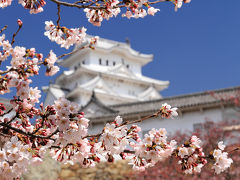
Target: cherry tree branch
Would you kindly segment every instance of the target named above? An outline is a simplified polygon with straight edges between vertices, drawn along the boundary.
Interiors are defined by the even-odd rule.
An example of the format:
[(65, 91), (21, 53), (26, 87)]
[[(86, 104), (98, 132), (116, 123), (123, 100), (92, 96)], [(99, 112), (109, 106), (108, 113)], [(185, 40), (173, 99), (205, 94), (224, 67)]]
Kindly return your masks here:
[(6, 30), (8, 26), (6, 25), (0, 30), (0, 34), (5, 30)]
[(12, 38), (11, 45), (13, 45), (15, 41), (15, 38), (21, 29), (22, 27), (22, 25), (19, 25), (18, 28), (18, 30), (14, 33)]
[(151, 115), (146, 116), (140, 119), (132, 121), (126, 121), (119, 126), (127, 125), (135, 123), (138, 123), (151, 118), (158, 117), (161, 112), (160, 110), (155, 113)]
[[(122, 123), (122, 124), (117, 127), (120, 127), (126, 125), (137, 123), (138, 123), (151, 118), (158, 117), (161, 112), (160, 110), (155, 113), (154, 114), (143, 117), (143, 118), (132, 121), (126, 121)], [(97, 134), (92, 135), (88, 135), (82, 138), (85, 139), (83, 138), (95, 137), (97, 138), (102, 135), (102, 132)]]
[(240, 150), (240, 147), (238, 147), (232, 150), (228, 151), (228, 153), (232, 153), (232, 152)]
[(45, 139), (56, 140), (50, 137), (52, 137), (52, 136), (58, 132), (59, 132), (58, 129), (54, 132), (51, 134), (47, 136), (33, 135), (35, 134), (23, 131), (20, 129), (13, 127), (10, 125), (6, 123), (0, 123), (0, 126), (2, 126), (12, 130), (20, 134), (33, 138)]
[(57, 26), (60, 27), (60, 24), (59, 23), (61, 19), (60, 12), (60, 4), (57, 4), (58, 13), (57, 11), (58, 18), (57, 21)]
[(57, 57), (57, 59), (60, 59), (64, 57), (69, 55), (74, 54), (79, 51), (88, 47), (90, 46), (88, 45), (84, 46), (83, 46), (75, 50), (68, 53), (63, 54)]
[(11, 118), (11, 120), (6, 123), (9, 124), (15, 120), (18, 116), (18, 114), (15, 115), (15, 116)]
[(16, 71), (16, 69), (12, 68), (10, 69), (9, 69), (5, 71), (0, 71), (0, 75), (5, 74), (11, 71)]
[(12, 107), (11, 109), (10, 109), (6, 112), (1, 115), (0, 116), (1, 117), (5, 116), (5, 115), (10, 113), (13, 109)]
[[(101, 9), (106, 9), (106, 7), (104, 6), (98, 5), (100, 6), (92, 6), (92, 3), (88, 5), (79, 5), (79, 3), (83, 3), (87, 1), (78, 1), (74, 3), (69, 3), (64, 1), (56, 0), (50, 0), (53, 2), (59, 5), (62, 5), (68, 7), (75, 7), (80, 9), (85, 8), (96, 9), (94, 10)], [(158, 0), (156, 1), (146, 3), (149, 4), (155, 4), (163, 2), (166, 2), (170, 0)], [(112, 7), (115, 8), (122, 8), (127, 6), (125, 4), (123, 5)], [(123, 3), (124, 2), (120, 2), (119, 4)], [(97, 1), (93, 3), (99, 2)], [(87, 2), (89, 2), (88, 0)]]

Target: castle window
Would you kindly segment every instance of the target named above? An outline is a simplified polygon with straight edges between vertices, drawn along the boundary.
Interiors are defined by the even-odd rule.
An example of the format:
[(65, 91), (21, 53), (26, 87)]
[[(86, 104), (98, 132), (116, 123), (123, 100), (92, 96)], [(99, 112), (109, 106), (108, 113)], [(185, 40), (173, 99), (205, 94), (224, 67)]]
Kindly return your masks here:
[(113, 66), (117, 65), (116, 64), (115, 60), (114, 62), (113, 60)]
[(102, 59), (100, 57), (99, 59), (99, 63), (101, 66), (102, 62)]
[(109, 65), (109, 61), (107, 59), (106, 61), (106, 66), (108, 66)]
[(129, 68), (129, 64), (127, 64), (126, 67)]
[(85, 64), (85, 61), (82, 61), (82, 64)]
[(135, 95), (135, 92), (132, 90), (128, 90), (128, 94), (131, 95)]
[(74, 66), (74, 70), (76, 71), (77, 70), (77, 66)]

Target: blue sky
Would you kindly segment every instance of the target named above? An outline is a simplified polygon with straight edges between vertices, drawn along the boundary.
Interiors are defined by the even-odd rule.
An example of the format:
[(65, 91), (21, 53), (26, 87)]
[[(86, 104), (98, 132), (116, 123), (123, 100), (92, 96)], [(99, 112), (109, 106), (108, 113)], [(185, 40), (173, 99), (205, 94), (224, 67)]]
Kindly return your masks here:
[[(169, 88), (162, 92), (163, 96), (171, 96), (216, 89), (236, 86), (240, 86), (240, 12), (239, 14), (240, 0), (234, 0), (228, 1), (220, 0), (194, 0), (189, 4), (185, 5), (178, 12), (174, 12), (174, 6), (169, 2), (156, 5), (161, 11), (157, 13), (154, 17), (150, 16), (143, 19), (130, 19), (118, 17), (103, 22), (101, 27), (94, 27), (92, 24), (88, 23), (84, 13), (80, 10), (71, 8), (63, 8), (61, 25), (69, 27), (86, 27), (89, 34), (98, 36), (105, 38), (124, 42), (126, 38), (130, 39), (132, 48), (144, 53), (154, 54), (154, 61), (150, 63), (143, 68), (143, 74), (150, 77), (162, 80), (169, 80), (170, 84)], [(25, 46), (28, 48), (35, 47), (38, 51), (46, 55), (51, 49), (59, 55), (67, 51), (55, 44), (51, 42), (43, 35), (44, 31), (44, 23), (47, 19), (56, 22), (57, 18), (56, 14), (57, 10), (55, 4), (48, 2), (44, 9), (44, 12), (36, 15), (30, 15), (28, 11), (21, 7), (16, 0), (10, 6), (0, 10), (0, 28), (8, 24), (8, 29), (4, 32), (10, 40), (12, 34), (16, 31), (17, 27), (16, 21), (19, 17), (24, 23), (22, 30), (16, 38), (16, 45)], [(49, 80), (54, 80), (56, 76), (50, 78), (46, 78), (41, 70), (42, 74), (35, 78), (32, 86), (44, 86), (49, 84)]]

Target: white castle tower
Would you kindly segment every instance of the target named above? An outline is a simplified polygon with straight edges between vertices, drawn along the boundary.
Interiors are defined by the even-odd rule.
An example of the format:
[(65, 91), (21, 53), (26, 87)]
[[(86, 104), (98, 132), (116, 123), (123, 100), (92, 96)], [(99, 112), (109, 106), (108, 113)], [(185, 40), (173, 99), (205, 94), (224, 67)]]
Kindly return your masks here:
[(153, 55), (149, 54), (142, 54), (139, 52), (132, 49), (129, 43), (123, 43), (100, 38), (95, 46), (95, 50), (87, 49), (80, 50), (66, 59), (60, 62), (60, 65), (69, 69), (68, 71), (64, 71), (60, 76), (56, 78), (55, 84), (51, 84), (47, 87), (43, 87), (43, 89), (47, 94), (45, 105), (53, 103), (54, 100), (64, 96), (68, 99), (84, 106), (91, 100), (92, 95), (102, 103), (107, 106), (117, 104), (158, 99), (162, 97), (159, 92), (168, 87), (170, 81), (162, 81), (153, 79), (142, 75), (142, 67), (153, 60)]

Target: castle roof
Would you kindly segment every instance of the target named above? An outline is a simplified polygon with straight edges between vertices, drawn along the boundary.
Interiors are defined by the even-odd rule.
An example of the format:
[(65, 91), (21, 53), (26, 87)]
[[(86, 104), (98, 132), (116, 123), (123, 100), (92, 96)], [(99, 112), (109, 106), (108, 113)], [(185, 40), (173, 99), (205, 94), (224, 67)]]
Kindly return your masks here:
[(114, 105), (108, 106), (114, 110), (119, 112), (117, 113), (112, 113), (106, 114), (100, 117), (94, 116), (88, 118), (94, 121), (109, 120), (114, 119), (115, 115), (120, 115), (124, 117), (136, 116), (140, 115), (149, 114), (158, 111), (162, 104), (167, 103), (173, 107), (177, 107), (180, 112), (193, 111), (197, 109), (206, 109), (213, 108), (226, 105), (234, 105), (233, 99), (237, 97), (240, 98), (240, 86), (234, 87), (216, 90), (202, 92), (183, 95), (163, 98), (161, 99), (130, 103)]
[(158, 80), (141, 75), (142, 76), (137, 76), (130, 71), (132, 70), (130, 70), (123, 65), (121, 64), (114, 66), (102, 67), (91, 65), (92, 66), (86, 65), (81, 65), (76, 71), (70, 70), (71, 71), (66, 71), (61, 75), (58, 77), (56, 81), (66, 81), (69, 79), (73, 79), (77, 77), (75, 76), (79, 76), (79, 74), (88, 72), (96, 75), (98, 75), (100, 72), (102, 77), (106, 77), (111, 78), (128, 81), (132, 83), (145, 84), (149, 85), (150, 86), (153, 84), (158, 91), (162, 90), (168, 87), (169, 85), (169, 81), (164, 81)]
[[(111, 40), (106, 39), (102, 38), (99, 38), (99, 39), (94, 47), (95, 47), (95, 50), (93, 51), (90, 48), (82, 49), (79, 51), (71, 55), (66, 59), (58, 62), (62, 66), (67, 67), (71, 66), (76, 59), (85, 54), (90, 52), (99, 52), (115, 54), (120, 54), (128, 58), (138, 62), (142, 65), (144, 65), (152, 61), (153, 57), (153, 55), (151, 54), (143, 54), (131, 48), (131, 47), (129, 44)], [(76, 50), (82, 47), (84, 44), (80, 46), (76, 46), (74, 50)]]

